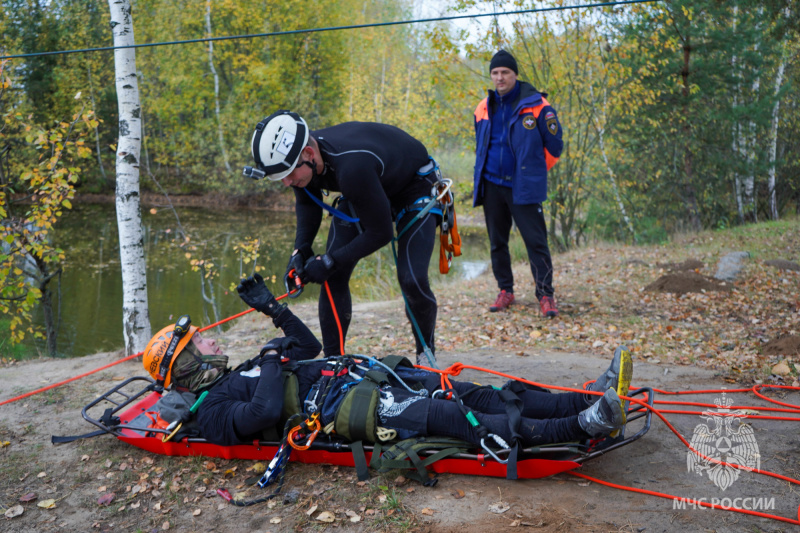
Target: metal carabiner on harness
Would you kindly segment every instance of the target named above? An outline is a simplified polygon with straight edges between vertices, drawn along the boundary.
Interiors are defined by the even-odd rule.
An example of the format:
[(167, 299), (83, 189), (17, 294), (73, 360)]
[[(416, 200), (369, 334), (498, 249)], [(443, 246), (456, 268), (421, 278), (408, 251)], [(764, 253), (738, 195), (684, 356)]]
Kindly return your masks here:
[(440, 177), (438, 181), (433, 186), (431, 190), (431, 195), (445, 207), (453, 205), (454, 199), (451, 191), (453, 181), (450, 179), (445, 179)]
[[(501, 460), (485, 443), (486, 438), (481, 438), (481, 447), (492, 457), (500, 464), (508, 464), (508, 459)], [(509, 445), (502, 438), (495, 434), (490, 433), (486, 436), (493, 438), (496, 443), (503, 449), (508, 449)]]
[[(292, 448), (298, 450), (307, 450), (316, 438), (321, 429), (321, 425), (319, 421), (319, 413), (315, 413), (307, 420), (291, 429), (287, 435), (287, 441)], [(296, 440), (299, 433), (303, 432), (299, 439), (305, 438), (305, 444), (297, 444)]]

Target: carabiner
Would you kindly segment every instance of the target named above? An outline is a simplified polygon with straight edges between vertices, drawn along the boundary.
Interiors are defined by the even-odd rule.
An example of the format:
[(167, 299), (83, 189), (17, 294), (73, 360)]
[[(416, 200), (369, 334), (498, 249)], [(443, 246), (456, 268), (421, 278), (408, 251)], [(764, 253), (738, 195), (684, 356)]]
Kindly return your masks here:
[[(485, 443), (485, 439), (481, 439), (481, 447), (492, 457), (500, 464), (507, 464), (509, 459), (501, 460)], [(493, 437), (495, 441), (498, 441), (498, 443), (505, 448), (508, 448), (508, 445), (498, 436), (493, 434), (489, 434), (489, 436)]]
[[(453, 197), (450, 191), (452, 186), (452, 180), (448, 179), (441, 179), (432, 187), (431, 195), (436, 197), (437, 201), (441, 202), (444, 206), (449, 206), (453, 204)], [(446, 200), (442, 199), (447, 196)]]
[[(287, 273), (286, 278), (287, 282), (286, 285), (287, 293), (288, 297), (293, 299), (299, 297), (303, 291), (304, 286), (301, 280), (299, 275), (297, 274), (296, 269), (293, 268)], [(293, 280), (295, 288), (290, 290), (288, 284), (288, 278)]]
[[(287, 435), (287, 441), (293, 449), (300, 450), (307, 450), (316, 438), (321, 429), (321, 425), (318, 419), (318, 414), (314, 414), (311, 418), (291, 429)], [(295, 435), (301, 431), (304, 432), (304, 436), (307, 435), (305, 444), (301, 445), (295, 443)], [(305, 432), (308, 430), (312, 430), (310, 436)]]

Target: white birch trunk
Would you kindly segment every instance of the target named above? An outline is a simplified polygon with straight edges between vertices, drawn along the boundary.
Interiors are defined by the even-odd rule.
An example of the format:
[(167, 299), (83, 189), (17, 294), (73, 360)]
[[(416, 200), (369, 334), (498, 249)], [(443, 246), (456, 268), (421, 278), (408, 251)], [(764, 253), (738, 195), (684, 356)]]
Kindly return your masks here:
[[(786, 63), (786, 42), (784, 41), (782, 50), (781, 61), (777, 72), (775, 86), (775, 102), (773, 107), (770, 136), (769, 164), (768, 179), (769, 209), (771, 220), (778, 220), (779, 216), (777, 207), (776, 188), (776, 167), (777, 145), (777, 137), (779, 122), (779, 114), (780, 102), (779, 95), (783, 80)], [(785, 12), (787, 19), (789, 15), (788, 7)]]
[[(218, 132), (219, 142), (226, 170), (230, 173), (232, 173), (225, 147), (223, 131), (220, 115), (219, 94), (219, 78), (213, 62), (213, 42), (209, 41), (208, 46), (209, 66), (214, 78), (215, 110), (218, 128)], [(207, 0), (205, 18), (207, 35), (210, 39), (212, 37), (211, 20), (211, 0)]]
[[(742, 195), (742, 187), (739, 174), (736, 166), (734, 166), (733, 177), (734, 177), (735, 195), (738, 213), (740, 222), (744, 222), (744, 213)], [(736, 118), (732, 128), (732, 151), (734, 158), (734, 165), (738, 164), (740, 152), (740, 129), (738, 119)], [(740, 77), (736, 67), (737, 56), (733, 55), (731, 62), (733, 78), (737, 80), (733, 91), (732, 108), (735, 114), (738, 105), (738, 99), (741, 88), (739, 81)], [(737, 23), (738, 9), (738, 5), (733, 5), (733, 19), (732, 30), (735, 37)]]
[(601, 108), (603, 111), (602, 124), (600, 119), (596, 119), (597, 122), (596, 127), (598, 133), (599, 143), (604, 161), (609, 177), (617, 204), (627, 227), (635, 243), (637, 242), (636, 236), (632, 222), (628, 215), (620, 194), (618, 185), (613, 171), (610, 164), (604, 142), (605, 122), (605, 111), (608, 107), (605, 91), (604, 94), (604, 102)]
[[(135, 63), (135, 48), (115, 49), (115, 69), (119, 119), (119, 134), (116, 157), (116, 208), (119, 236), (121, 268), (123, 287), (123, 333), (126, 353), (130, 355), (143, 350), (151, 336), (149, 317), (146, 274), (141, 217), (139, 183), (139, 172), (141, 141), (140, 103)], [(108, 0), (110, 11), (114, 47), (134, 45), (133, 25), (129, 0)]]
[[(754, 120), (749, 120), (748, 124), (747, 133), (748, 135), (744, 147), (746, 151), (747, 169), (747, 173), (744, 179), (743, 188), (744, 195), (743, 200), (745, 206), (751, 213), (745, 212), (745, 216), (752, 216), (752, 222), (757, 222), (757, 206), (755, 196), (755, 172), (756, 156), (755, 152), (756, 146), (756, 126)], [(754, 79), (751, 88), (752, 95), (750, 101), (758, 101), (758, 95), (760, 88), (760, 72), (758, 72)], [(754, 44), (754, 51), (757, 56), (759, 49), (759, 41)], [(763, 12), (763, 8), (759, 8), (759, 19)], [(761, 25), (756, 24), (756, 30)]]

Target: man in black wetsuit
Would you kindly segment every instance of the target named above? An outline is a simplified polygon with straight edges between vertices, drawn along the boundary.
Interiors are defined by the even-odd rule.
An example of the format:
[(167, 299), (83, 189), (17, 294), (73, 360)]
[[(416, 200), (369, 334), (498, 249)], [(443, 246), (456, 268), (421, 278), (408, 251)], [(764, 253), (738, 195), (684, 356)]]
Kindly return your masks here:
[[(213, 342), (203, 339), (191, 330), (178, 346), (166, 383), (193, 390), (211, 389), (196, 413), (202, 434), (210, 442), (222, 445), (249, 443), (261, 438), (263, 430), (278, 426), (286, 400), (282, 370), (291, 364), (297, 380), (297, 403), (307, 406), (318, 398), (318, 385), (332, 365), (326, 360), (312, 360), (319, 352), (320, 344), (304, 324), (286, 307), (277, 303), (259, 275), (241, 281), (237, 289), (244, 302), (273, 319), (275, 325), (292, 336), (271, 340), (258, 357), (224, 376), (210, 375), (209, 364), (221, 357), (219, 349)], [(622, 427), (625, 419), (619, 394), (626, 396), (632, 373), (631, 357), (623, 347), (616, 352), (609, 368), (588, 389), (605, 395), (594, 395), (570, 392), (555, 394), (534, 390), (517, 390), (521, 417), (516, 430), (523, 446), (531, 446), (606, 436)], [(394, 432), (399, 439), (429, 435), (456, 437), (480, 446), (482, 437), (479, 428), (470, 423), (456, 401), (432, 394), (440, 388), (439, 374), (400, 364), (380, 387), (376, 418), (380, 426)], [(512, 442), (513, 436), (505, 403), (499, 390), (451, 380), (453, 390), (483, 428), (507, 442)], [(381, 369), (380, 361), (363, 359), (350, 366), (348, 374), (339, 376), (320, 408), (322, 427), (333, 421), (333, 415), (353, 385), (370, 369)], [(144, 354), (145, 367), (170, 339), (166, 328), (152, 339)], [(408, 384), (416, 385), (413, 391)]]
[[(258, 124), (252, 142), (253, 156), (261, 175), (295, 189), (297, 223), (295, 246), (286, 274), (294, 267), (303, 282), (328, 283), (341, 326), (342, 337), (346, 337), (352, 310), (349, 280), (358, 261), (389, 243), (394, 235), (394, 222), (399, 233), (418, 215), (431, 197), (431, 189), (437, 178), (431, 158), (423, 144), (399, 128), (379, 123), (349, 122), (310, 132), (305, 121), (294, 112), (278, 111)], [(419, 363), (434, 364), (419, 356), (427, 345), (433, 354), (437, 303), (429, 284), (428, 268), (435, 241), (437, 215), (432, 210), (414, 222), (399, 238), (397, 272), (399, 284), (422, 336), (412, 327)], [(319, 299), (319, 313), (324, 353), (329, 356), (340, 355), (343, 344), (330, 302), (324, 290)], [(319, 230), (324, 208), (334, 214), (324, 254), (314, 256), (312, 243)], [(341, 192), (332, 212), (322, 201), (329, 191)], [(287, 291), (292, 282), (287, 278)]]

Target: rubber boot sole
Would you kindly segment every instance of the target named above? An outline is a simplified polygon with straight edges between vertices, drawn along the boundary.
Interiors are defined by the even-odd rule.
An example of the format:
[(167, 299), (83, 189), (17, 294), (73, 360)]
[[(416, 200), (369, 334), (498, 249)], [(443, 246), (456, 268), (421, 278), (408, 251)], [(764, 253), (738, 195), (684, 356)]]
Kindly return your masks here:
[[(619, 397), (627, 396), (630, 388), (630, 384), (632, 380), (633, 368), (632, 360), (629, 350), (624, 346), (617, 347), (617, 352), (620, 352), (620, 370), (618, 379), (618, 383), (616, 391)], [(627, 400), (622, 400), (623, 422), (623, 428), (612, 433), (610, 437), (617, 437), (624, 429), (624, 424), (627, 423), (627, 412), (630, 402)], [(615, 358), (617, 354), (615, 351)]]

